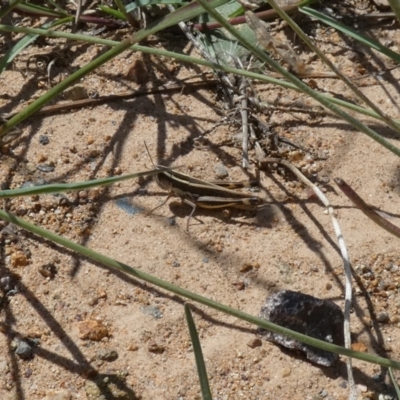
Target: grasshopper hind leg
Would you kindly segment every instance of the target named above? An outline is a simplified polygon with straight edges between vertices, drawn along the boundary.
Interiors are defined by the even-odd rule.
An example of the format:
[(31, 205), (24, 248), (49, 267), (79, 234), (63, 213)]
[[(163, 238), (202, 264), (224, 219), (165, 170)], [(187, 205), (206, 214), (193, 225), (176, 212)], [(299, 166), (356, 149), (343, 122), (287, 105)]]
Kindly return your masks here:
[(204, 223), (193, 216), (196, 209), (196, 204), (187, 199), (183, 199), (182, 201), (186, 204), (192, 207), (192, 210), (189, 216), (187, 221), (186, 228), (187, 233), (189, 232), (190, 222), (190, 221), (192, 217), (201, 223)]

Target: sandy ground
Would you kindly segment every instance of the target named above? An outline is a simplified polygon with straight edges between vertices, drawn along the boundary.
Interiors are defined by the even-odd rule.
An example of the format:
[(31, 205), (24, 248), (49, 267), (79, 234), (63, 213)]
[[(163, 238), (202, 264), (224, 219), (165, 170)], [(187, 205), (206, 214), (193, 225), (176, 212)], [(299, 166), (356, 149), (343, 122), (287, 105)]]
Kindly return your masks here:
[[(200, 399), (198, 378), (183, 308), (184, 299), (93, 263), (45, 240), (3, 224), (0, 280), (2, 291), (0, 350), (0, 399)], [(150, 215), (145, 213), (163, 202), (167, 194), (150, 179), (128, 181), (106, 188), (59, 195), (32, 196), (2, 203), (5, 208), (34, 223), (152, 275), (256, 316), (268, 296), (284, 288), (331, 300), (344, 307), (344, 271), (332, 225), (323, 207), (293, 175), (281, 169), (260, 172), (260, 197), (278, 200), (273, 205), (257, 212), (234, 210), (197, 210), (187, 235), (186, 224), (191, 208), (173, 199)], [(154, 94), (50, 115), (33, 117), (19, 125), (23, 135), (1, 148), (1, 188), (15, 188), (31, 183), (72, 182), (146, 170), (152, 166), (143, 142), (160, 165), (182, 166), (180, 171), (202, 179), (215, 179), (222, 163), (227, 169), (228, 179), (243, 180), (256, 174), (254, 149), (250, 150), (251, 167), (247, 174), (241, 168), (241, 148), (231, 140), (240, 130), (240, 126), (218, 125), (222, 118), (213, 108), (222, 106), (214, 87)], [(255, 85), (260, 98), (282, 108), (261, 115), (273, 132), (306, 148), (312, 156), (289, 148), (287, 156), (317, 182), (335, 207), (354, 268), (363, 286), (355, 284), (351, 329), (354, 341), (371, 353), (399, 360), (400, 255), (398, 239), (371, 222), (342, 195), (333, 182), (334, 176), (344, 178), (369, 202), (387, 213), (394, 223), (398, 222), (399, 164), (397, 157), (344, 122), (323, 112), (305, 113), (300, 109), (313, 104), (298, 94), (266, 85)], [(309, 363), (303, 355), (291, 352), (263, 340), (260, 345), (255, 327), (198, 304), (194, 314), (215, 399), (345, 399), (348, 395), (344, 358), (333, 367), (325, 368)], [(390, 61), (327, 32), (319, 32), (322, 49), (351, 77), (363, 76), (358, 86), (391, 116), (398, 117), (399, 71), (390, 69)], [(32, 54), (45, 52), (55, 44), (50, 39), (44, 47), (29, 47), (0, 78), (2, 113), (10, 113), (48, 90), (47, 78), (32, 65), (24, 77), (18, 70)], [(128, 69), (140, 55), (127, 52), (84, 79), (79, 85), (102, 96), (138, 89), (138, 84), (126, 79)], [(377, 366), (354, 360), (354, 371), (360, 399), (392, 399), (388, 375)], [(201, 69), (151, 57), (144, 57), (150, 77), (146, 87), (198, 75)], [(72, 47), (72, 62), (55, 67), (53, 80), (70, 73), (101, 52), (99, 46)], [(343, 83), (332, 79), (312, 79), (320, 90), (352, 99)], [(395, 50), (399, 32), (385, 24), (374, 26), (374, 33)], [(375, 121), (364, 121), (396, 145), (400, 144), (391, 131)], [(23, 339), (36, 342), (31, 358), (15, 354)], [(181, 38), (173, 44), (189, 52), (191, 47)], [(379, 79), (369, 75), (381, 72)]]

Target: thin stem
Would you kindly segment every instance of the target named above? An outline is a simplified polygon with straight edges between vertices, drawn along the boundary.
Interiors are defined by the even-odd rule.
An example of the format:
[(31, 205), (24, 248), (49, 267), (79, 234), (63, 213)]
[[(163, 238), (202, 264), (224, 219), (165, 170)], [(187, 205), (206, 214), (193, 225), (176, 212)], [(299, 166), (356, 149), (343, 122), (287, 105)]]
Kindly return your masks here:
[(0, 218), (31, 232), (76, 252), (82, 256), (86, 257), (109, 267), (123, 272), (181, 296), (243, 320), (269, 330), (273, 332), (288, 336), (309, 345), (328, 351), (359, 359), (368, 362), (400, 370), (400, 361), (391, 360), (371, 354), (358, 352), (304, 335), (272, 323), (263, 319), (258, 318), (205, 297), (165, 281), (106, 256), (96, 252), (88, 248), (73, 242), (61, 236), (34, 225), (6, 211), (0, 210)]

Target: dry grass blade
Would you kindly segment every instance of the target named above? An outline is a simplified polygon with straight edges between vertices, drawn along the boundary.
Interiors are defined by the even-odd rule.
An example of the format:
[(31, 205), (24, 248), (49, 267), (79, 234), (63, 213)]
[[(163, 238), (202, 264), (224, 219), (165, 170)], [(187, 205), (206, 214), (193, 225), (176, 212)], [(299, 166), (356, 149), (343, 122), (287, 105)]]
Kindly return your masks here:
[(382, 216), (363, 200), (354, 190), (351, 186), (346, 183), (343, 179), (339, 178), (334, 178), (335, 182), (345, 195), (352, 201), (354, 205), (368, 217), (378, 225), (396, 237), (400, 238), (400, 228), (392, 223)]
[[(301, 173), (294, 165), (287, 161), (277, 158), (265, 158), (260, 161), (261, 165), (265, 163), (278, 163), (288, 168), (292, 172), (307, 186), (312, 189), (317, 196), (327, 209), (332, 221), (340, 250), (344, 267), (345, 277), (345, 296), (344, 319), (344, 328), (345, 348), (351, 349), (350, 319), (350, 313), (352, 302), (352, 278), (351, 267), (343, 235), (333, 209), (329, 201), (322, 191)], [(357, 398), (352, 368), (351, 358), (347, 358), (346, 361), (350, 391), (350, 398), (354, 400)]]

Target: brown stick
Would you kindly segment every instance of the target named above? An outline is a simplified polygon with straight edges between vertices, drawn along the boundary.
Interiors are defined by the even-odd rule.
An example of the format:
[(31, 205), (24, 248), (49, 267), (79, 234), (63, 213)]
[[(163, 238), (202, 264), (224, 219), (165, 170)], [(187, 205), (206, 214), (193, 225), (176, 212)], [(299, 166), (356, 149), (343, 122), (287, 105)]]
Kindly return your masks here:
[[(169, 92), (184, 91), (186, 88), (190, 90), (195, 90), (216, 85), (220, 81), (216, 80), (208, 80), (206, 81), (200, 81), (190, 82), (183, 84), (174, 84), (167, 86), (160, 86), (151, 88), (139, 89), (135, 91), (105, 96), (93, 99), (91, 98), (63, 103), (50, 106), (44, 107), (31, 116), (32, 117), (40, 115), (45, 115), (90, 106), (97, 106), (109, 102), (127, 99), (154, 94)], [(19, 111), (15, 111), (8, 114), (1, 116), (5, 119), (9, 119), (16, 115)]]
[(393, 224), (383, 217), (377, 212), (360, 197), (345, 181), (340, 178), (335, 178), (334, 181), (342, 191), (353, 203), (356, 207), (360, 209), (364, 214), (378, 225), (390, 233), (400, 238), (400, 228)]
[[(222, 26), (217, 22), (211, 22), (213, 23), (201, 24), (194, 24), (192, 29), (198, 30), (200, 32), (208, 30), (212, 30), (220, 28)], [(270, 9), (255, 13), (262, 20), (275, 18), (279, 16), (274, 9)], [(227, 21), (232, 25), (237, 25), (246, 23), (245, 16), (241, 16), (235, 17)], [(296, 6), (300, 3), (296, 3), (296, 4), (288, 6), (282, 8), (285, 12), (290, 13), (295, 11), (299, 8)]]

